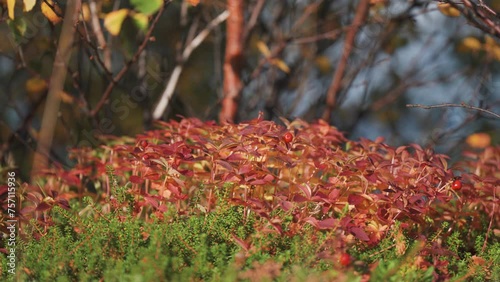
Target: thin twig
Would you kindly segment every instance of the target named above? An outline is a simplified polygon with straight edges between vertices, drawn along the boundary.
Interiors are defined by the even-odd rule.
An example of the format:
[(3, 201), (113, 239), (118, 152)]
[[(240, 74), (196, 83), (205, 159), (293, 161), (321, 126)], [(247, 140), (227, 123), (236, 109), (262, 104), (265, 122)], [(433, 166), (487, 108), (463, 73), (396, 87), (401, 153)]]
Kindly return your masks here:
[(130, 60), (124, 65), (120, 71), (109, 83), (101, 98), (94, 109), (90, 112), (90, 116), (93, 117), (97, 114), (104, 104), (106, 103), (109, 96), (114, 88), (129, 69), (132, 65), (137, 60), (151, 38), (151, 35), (154, 29), (165, 9), (172, 1), (170, 0), (165, 2), (160, 8), (150, 27), (144, 37), (143, 41), (133, 56), (131, 60)]
[(481, 108), (469, 105), (464, 103), (458, 104), (445, 103), (443, 104), (432, 105), (412, 104), (407, 104), (406, 107), (410, 108), (414, 108), (414, 107), (418, 108), (429, 109), (438, 108), (457, 107), (469, 109), (479, 111), (484, 113), (489, 114), (499, 119), (500, 119), (500, 115), (494, 112)]
[(107, 70), (110, 71), (111, 69), (111, 55), (109, 47), (108, 47), (101, 28), (99, 21), (97, 8), (96, 1), (94, 0), (90, 0), (89, 3), (89, 8), (91, 17), (91, 21), (92, 27), (96, 36), (100, 48), (103, 52), (104, 58), (104, 64)]
[[(468, 0), (464, 0), (458, 4), (453, 1), (447, 0), (443, 2), (450, 4), (454, 8), (460, 11), (460, 12), (471, 24), (480, 29), (486, 33), (500, 38), (500, 26), (496, 19), (496, 13), (491, 13), (492, 9), (483, 3), (477, 4)], [(484, 12), (488, 12), (490, 15), (485, 15)]]
[(193, 51), (200, 45), (214, 28), (228, 18), (229, 12), (226, 10), (210, 22), (205, 29), (202, 30), (185, 48), (183, 52), (180, 60), (174, 69), (172, 73), (165, 89), (161, 96), (160, 100), (155, 108), (153, 112), (153, 119), (157, 120), (161, 118), (173, 94), (183, 68), (184, 64), (190, 56)]
[(250, 36), (250, 35), (255, 27), (257, 22), (257, 20), (263, 9), (264, 5), (266, 1), (264, 0), (258, 0), (253, 10), (249, 20), (244, 31), (243, 38), (243, 42), (247, 42), (249, 40)]

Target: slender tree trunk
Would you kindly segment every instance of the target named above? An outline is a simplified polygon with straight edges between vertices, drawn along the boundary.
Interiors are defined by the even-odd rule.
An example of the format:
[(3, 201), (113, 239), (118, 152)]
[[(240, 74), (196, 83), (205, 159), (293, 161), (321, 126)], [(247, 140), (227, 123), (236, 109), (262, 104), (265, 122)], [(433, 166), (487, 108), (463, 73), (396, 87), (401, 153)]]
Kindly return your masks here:
[(222, 107), (219, 116), (220, 122), (234, 122), (236, 119), (238, 108), (238, 102), (242, 84), (240, 74), (241, 74), (244, 27), (243, 0), (228, 0), (227, 5), (229, 16), (227, 22), (225, 59), (223, 67), (224, 78), (223, 85), (223, 94)]
[(57, 123), (60, 103), (60, 93), (62, 92), (67, 72), (67, 67), (70, 57), (75, 34), (75, 27), (77, 22), (81, 4), (80, 0), (68, 1), (66, 8), (64, 19), (54, 63), (53, 70), (51, 76), (47, 99), (42, 118), (42, 122), (36, 150), (34, 157), (31, 174), (31, 182), (36, 181), (37, 174), (48, 167), (48, 159), (50, 155), (50, 147), (51, 149), (55, 128)]

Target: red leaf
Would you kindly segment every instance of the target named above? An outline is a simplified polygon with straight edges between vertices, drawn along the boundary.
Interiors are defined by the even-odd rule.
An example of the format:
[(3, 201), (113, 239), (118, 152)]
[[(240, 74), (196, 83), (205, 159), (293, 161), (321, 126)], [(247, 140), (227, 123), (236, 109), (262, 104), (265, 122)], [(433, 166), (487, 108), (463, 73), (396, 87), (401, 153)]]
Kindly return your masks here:
[(135, 184), (142, 184), (144, 181), (144, 179), (138, 176), (134, 175), (133, 175), (129, 177), (130, 182), (131, 182)]
[(230, 171), (233, 171), (233, 168), (231, 164), (225, 161), (221, 160), (216, 160), (215, 162), (220, 165), (226, 169)]
[(160, 179), (160, 174), (156, 173), (149, 173), (145, 175), (144, 174), (144, 178), (148, 179), (149, 180), (154, 180), (152, 181)]
[(305, 222), (310, 224), (317, 228), (319, 228), (318, 220), (316, 218), (310, 217), (308, 217), (304, 219)]
[(308, 199), (301, 195), (297, 194), (295, 194), (292, 199), (292, 201), (297, 202), (299, 203), (308, 201)]
[(268, 175), (265, 175), (263, 179), (267, 182), (268, 182), (268, 183), (273, 181), (274, 180), (274, 176), (270, 174), (266, 174)]
[(233, 153), (226, 158), (229, 161), (243, 161), (248, 159), (242, 154), (238, 153), (237, 153)]
[(65, 199), (58, 199), (57, 202), (60, 207), (65, 209), (67, 210), (71, 209), (70, 208), (69, 202)]
[(311, 189), (308, 184), (304, 185), (301, 184), (297, 185), (300, 190), (305, 194), (307, 199), (310, 199), (311, 197), (311, 193), (312, 195)]
[(249, 181), (249, 185), (260, 185), (268, 183), (263, 179), (256, 179), (258, 180), (254, 180), (250, 182)]
[(21, 215), (25, 215), (30, 213), (36, 210), (35, 206), (26, 206), (28, 207), (24, 207), (20, 212)]
[(67, 173), (63, 173), (61, 177), (70, 185), (73, 186), (80, 186), (81, 184), (80, 178), (74, 175)]
[(156, 199), (150, 196), (144, 196), (144, 199), (155, 208), (158, 209), (158, 203)]
[(396, 154), (400, 154), (402, 151), (406, 150), (408, 146), (401, 146), (396, 149)]
[(52, 206), (45, 202), (42, 202), (37, 206), (36, 211), (38, 211), (42, 212), (47, 210), (51, 208)]
[(250, 248), (250, 244), (246, 242), (240, 238), (233, 234), (232, 235), (231, 233), (232, 237), (236, 243), (246, 251), (248, 251)]
[(293, 204), (291, 202), (287, 201), (281, 201), (280, 204), (284, 211), (287, 211), (291, 209), (292, 207), (293, 209)]
[(362, 196), (354, 194), (350, 194), (348, 197), (348, 203), (352, 205), (358, 206), (359, 205), (364, 201), (364, 198)]
[(328, 198), (331, 202), (334, 202), (339, 198), (340, 194), (340, 189), (334, 189), (329, 193)]
[(370, 241), (370, 240), (368, 236), (365, 231), (361, 228), (357, 227), (352, 227), (351, 229), (350, 227), (350, 232), (357, 238), (360, 240), (365, 241)]
[(238, 170), (238, 174), (245, 174), (253, 170), (252, 165), (248, 164), (243, 164), (245, 165), (241, 165)]
[(337, 221), (336, 220), (332, 218), (328, 218), (324, 220), (317, 220), (316, 218), (310, 217), (308, 217), (304, 219), (305, 222), (310, 224), (319, 229), (330, 229), (336, 226)]
[(329, 218), (322, 220), (318, 222), (318, 225), (320, 229), (330, 229), (336, 226), (337, 222), (337, 220), (333, 218)]

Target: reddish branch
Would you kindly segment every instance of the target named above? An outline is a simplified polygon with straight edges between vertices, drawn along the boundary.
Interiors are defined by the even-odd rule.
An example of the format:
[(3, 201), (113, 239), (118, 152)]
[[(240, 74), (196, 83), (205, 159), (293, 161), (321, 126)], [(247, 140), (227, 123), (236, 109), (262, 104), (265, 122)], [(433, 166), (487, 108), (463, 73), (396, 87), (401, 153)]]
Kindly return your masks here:
[(224, 96), (222, 102), (222, 107), (219, 116), (220, 122), (234, 122), (235, 120), (238, 108), (238, 100), (242, 85), (240, 74), (242, 65), (243, 38), (244, 30), (244, 23), (243, 0), (228, 0), (227, 5), (229, 16), (227, 22), (225, 59), (223, 67), (224, 76), (223, 87)]
[(355, 38), (360, 26), (364, 24), (369, 8), (370, 0), (360, 0), (360, 1), (357, 7), (355, 16), (352, 24), (349, 30), (347, 31), (342, 56), (338, 64), (331, 84), (328, 90), (327, 94), (326, 107), (323, 113), (322, 119), (328, 122), (330, 120), (331, 114), (335, 106), (337, 98), (338, 93), (342, 87), (342, 80), (347, 65), (347, 61), (352, 51)]

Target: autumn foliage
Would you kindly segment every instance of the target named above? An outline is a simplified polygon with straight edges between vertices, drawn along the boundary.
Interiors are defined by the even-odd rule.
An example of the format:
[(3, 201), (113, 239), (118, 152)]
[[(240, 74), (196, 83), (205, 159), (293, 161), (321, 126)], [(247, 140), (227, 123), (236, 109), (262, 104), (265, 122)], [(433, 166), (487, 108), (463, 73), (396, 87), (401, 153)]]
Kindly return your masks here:
[[(79, 147), (71, 153), (78, 164), (71, 170), (55, 169), (46, 172), (45, 191), (53, 191), (49, 200), (31, 187), (26, 187), (27, 206), (22, 213), (27, 219), (56, 205), (68, 208), (67, 200), (88, 195), (112, 209), (123, 208), (121, 203), (111, 196), (115, 187), (124, 187), (133, 200), (133, 215), (148, 221), (153, 217), (169, 222), (165, 212), (174, 206), (178, 214), (186, 216), (212, 213), (223, 203), (243, 207), (245, 215), (252, 214), (261, 219), (255, 228), (257, 234), (272, 234), (289, 237), (300, 235), (305, 228), (313, 228), (320, 232), (330, 232), (337, 243), (318, 245), (318, 257), (341, 261), (345, 267), (358, 258), (347, 254), (375, 248), (389, 236), (394, 242), (397, 254), (402, 255), (408, 250), (410, 241), (421, 243), (417, 251), (416, 267), (424, 270), (433, 266), (435, 279), (450, 278), (445, 256), (460, 256), (442, 242), (455, 231), (470, 229), (485, 235), (483, 248), (500, 236), (498, 210), (500, 147), (488, 147), (482, 151), (466, 152), (462, 161), (450, 168), (447, 156), (434, 153), (415, 144), (394, 148), (384, 144), (383, 139), (348, 141), (340, 131), (322, 121), (310, 124), (300, 120), (289, 122), (283, 119), (283, 126), (259, 118), (244, 123), (219, 125), (194, 119), (157, 123), (157, 128), (134, 138), (109, 138), (97, 151)], [(247, 251), (252, 250), (252, 238), (240, 238), (233, 233), (234, 242)], [(472, 242), (462, 247), (469, 252), (476, 253)], [(39, 222), (47, 221), (46, 217), (38, 217)]]

